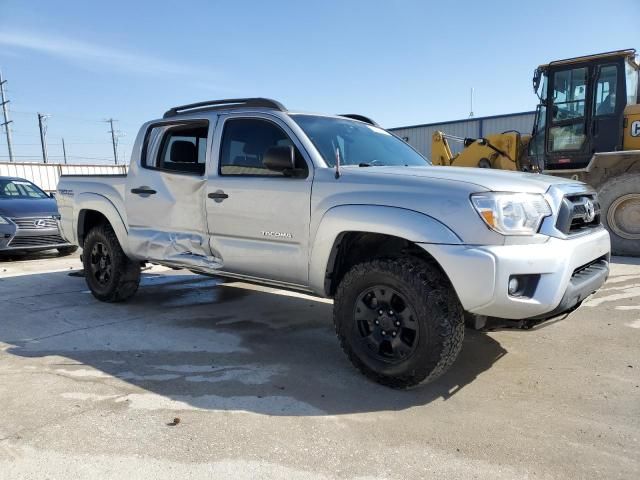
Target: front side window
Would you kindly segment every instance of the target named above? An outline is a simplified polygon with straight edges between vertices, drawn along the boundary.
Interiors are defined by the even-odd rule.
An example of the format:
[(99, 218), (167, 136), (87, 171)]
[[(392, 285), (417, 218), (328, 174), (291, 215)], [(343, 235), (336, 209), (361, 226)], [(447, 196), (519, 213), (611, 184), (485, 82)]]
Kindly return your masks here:
[(303, 157), (291, 139), (283, 129), (268, 120), (240, 118), (238, 119), (230, 119), (225, 122), (221, 147), (220, 164), (220, 175), (277, 176), (282, 177), (285, 173), (268, 169), (264, 166), (263, 161), (266, 151), (272, 147), (281, 147), (290, 146), (294, 148), (295, 168), (295, 178), (306, 178), (308, 174), (308, 167)]
[(546, 120), (547, 110), (545, 105), (539, 105), (536, 114), (535, 132), (529, 144), (529, 152), (531, 156), (535, 156), (544, 155), (545, 151), (544, 150), (546, 134)]
[(14, 180), (0, 179), (0, 198), (15, 199), (37, 199), (48, 198), (48, 195), (43, 191), (32, 183), (25, 180)]
[[(176, 125), (160, 125), (152, 128), (148, 135), (145, 156), (143, 165), (148, 168), (156, 169), (170, 172), (187, 173), (201, 175), (205, 173), (208, 127), (206, 122), (192, 122)], [(155, 148), (156, 154), (152, 154)]]
[(616, 109), (616, 98), (617, 72), (618, 68), (617, 65), (608, 65), (600, 67), (598, 74), (595, 87), (594, 104), (594, 111), (595, 116), (600, 116), (614, 114)]
[(558, 71), (553, 74), (551, 97), (551, 126), (549, 133), (548, 143), (550, 152), (559, 152), (571, 150), (579, 150), (583, 145), (586, 139), (585, 128), (585, 107), (588, 76), (588, 71), (586, 67)]
[(300, 114), (290, 115), (308, 136), (329, 166), (333, 167), (336, 163), (336, 158), (339, 154), (341, 165), (380, 166), (428, 166), (428, 161), (406, 143), (383, 129), (365, 123), (347, 119)]
[(559, 71), (554, 74), (553, 81), (553, 94), (552, 98), (553, 106), (553, 122), (575, 119), (585, 116), (585, 104), (587, 84), (587, 68), (584, 67), (575, 69)]

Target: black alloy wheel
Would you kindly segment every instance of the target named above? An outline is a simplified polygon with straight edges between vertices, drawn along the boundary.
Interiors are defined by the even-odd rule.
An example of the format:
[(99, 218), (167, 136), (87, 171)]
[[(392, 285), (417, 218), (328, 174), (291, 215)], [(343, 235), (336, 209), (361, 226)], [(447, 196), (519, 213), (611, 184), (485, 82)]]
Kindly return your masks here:
[(90, 253), (90, 264), (91, 274), (100, 285), (107, 285), (112, 277), (112, 262), (111, 255), (107, 247), (102, 242), (96, 242), (93, 246), (92, 250)]
[(395, 363), (406, 360), (414, 353), (419, 339), (419, 324), (415, 310), (409, 303), (404, 295), (397, 290), (387, 285), (376, 285), (367, 289), (358, 296), (354, 310), (354, 319), (360, 338), (360, 347), (363, 352), (377, 360), (389, 363)]

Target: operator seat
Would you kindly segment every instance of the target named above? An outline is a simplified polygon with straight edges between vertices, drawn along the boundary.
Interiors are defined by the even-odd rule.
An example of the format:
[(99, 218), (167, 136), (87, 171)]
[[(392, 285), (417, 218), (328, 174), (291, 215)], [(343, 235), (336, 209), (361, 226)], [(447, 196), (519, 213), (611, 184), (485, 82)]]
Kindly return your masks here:
[(607, 95), (603, 101), (598, 107), (596, 111), (596, 116), (606, 115), (614, 113), (615, 110), (616, 96), (615, 92), (612, 92)]

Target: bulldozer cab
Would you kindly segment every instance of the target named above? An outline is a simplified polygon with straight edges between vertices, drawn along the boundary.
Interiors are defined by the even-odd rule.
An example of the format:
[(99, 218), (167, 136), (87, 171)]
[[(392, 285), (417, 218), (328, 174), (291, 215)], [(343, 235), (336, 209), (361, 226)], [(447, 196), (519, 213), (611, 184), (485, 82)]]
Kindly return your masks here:
[(610, 152), (622, 149), (624, 110), (626, 105), (637, 103), (638, 91), (638, 66), (635, 62), (635, 50), (623, 50), (552, 62), (536, 68), (533, 81), (535, 91), (539, 98), (532, 138), (529, 144), (529, 161), (535, 170), (568, 170), (585, 168), (595, 152)]

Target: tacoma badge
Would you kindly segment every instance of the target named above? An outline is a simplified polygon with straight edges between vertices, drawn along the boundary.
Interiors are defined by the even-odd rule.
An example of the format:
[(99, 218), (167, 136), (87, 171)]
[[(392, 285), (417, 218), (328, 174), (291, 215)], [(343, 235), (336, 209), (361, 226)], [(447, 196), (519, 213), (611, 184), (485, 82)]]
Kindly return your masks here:
[(290, 239), (294, 237), (291, 233), (281, 232), (265, 231), (261, 231), (262, 236), (271, 237), (285, 238)]

